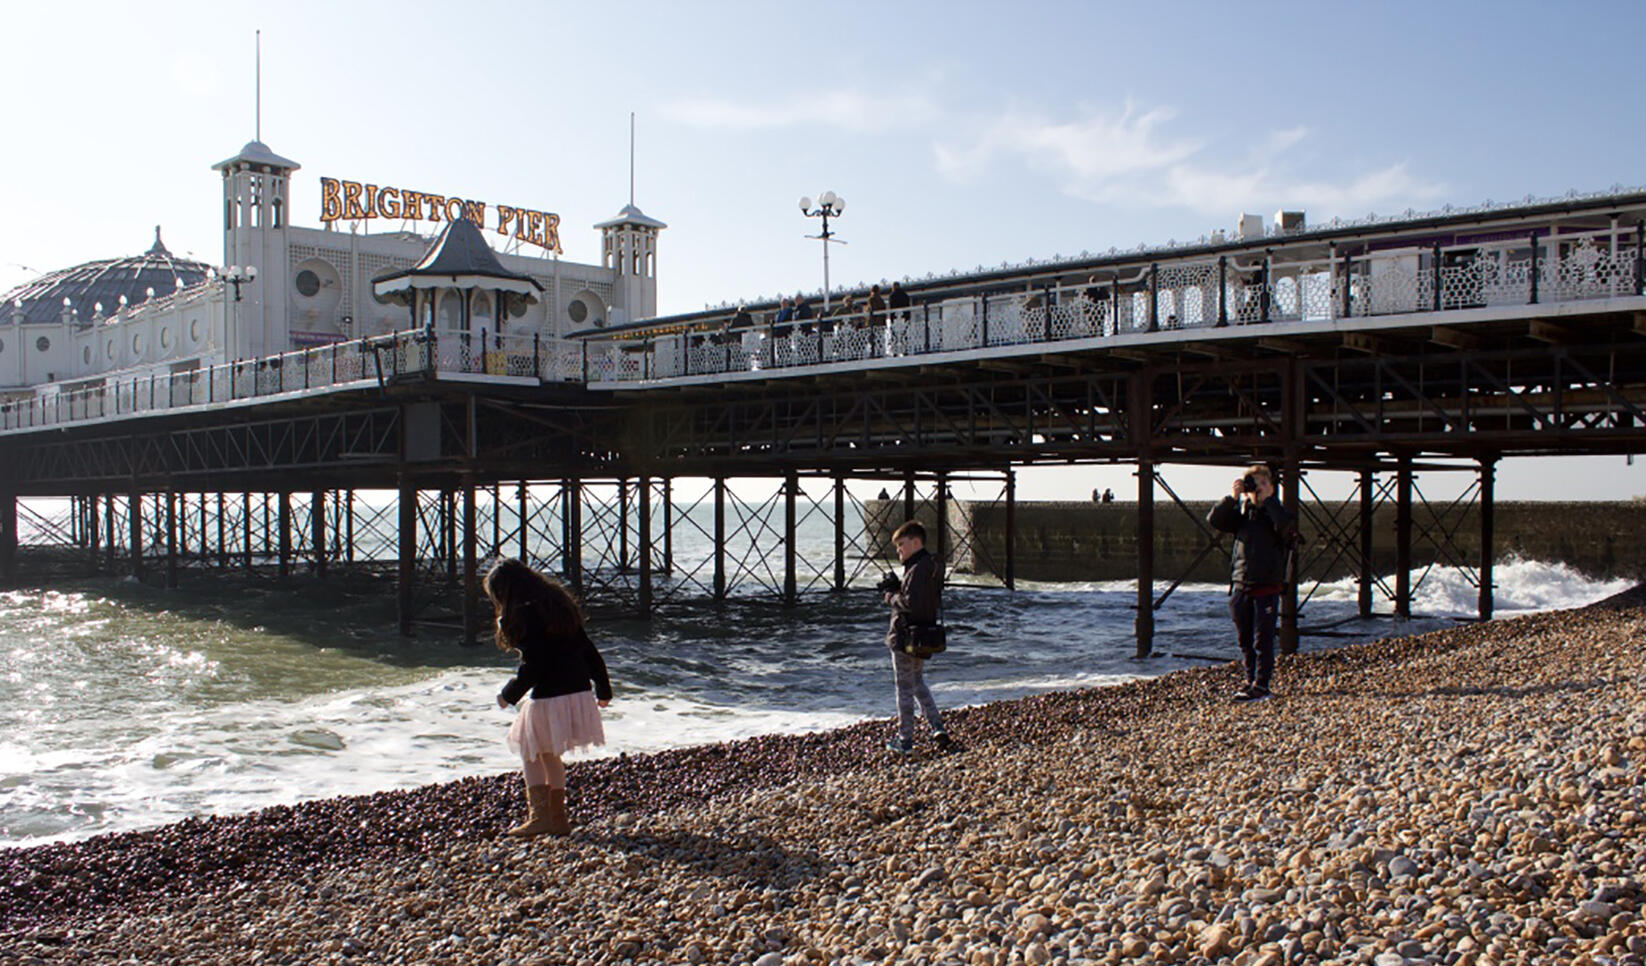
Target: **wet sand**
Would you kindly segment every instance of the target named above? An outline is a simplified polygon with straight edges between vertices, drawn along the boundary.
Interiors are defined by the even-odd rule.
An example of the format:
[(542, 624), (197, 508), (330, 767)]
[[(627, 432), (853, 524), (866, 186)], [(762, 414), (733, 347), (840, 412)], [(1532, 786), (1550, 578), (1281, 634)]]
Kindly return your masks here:
[(1646, 594), (1639, 589), (1599, 605), (1282, 659), (1274, 701), (1234, 706), (1222, 697), (1237, 681), (1230, 664), (1115, 687), (1045, 695), (952, 712), (949, 727), (967, 750), (940, 756), (926, 743), (907, 761), (884, 752), (885, 720), (812, 735), (773, 737), (572, 766), (572, 837), (521, 842), (499, 836), (524, 807), (516, 774), (308, 804), (0, 853), (0, 963), (69, 962), (787, 963), (1236, 963), (1642, 964), (1646, 946)]

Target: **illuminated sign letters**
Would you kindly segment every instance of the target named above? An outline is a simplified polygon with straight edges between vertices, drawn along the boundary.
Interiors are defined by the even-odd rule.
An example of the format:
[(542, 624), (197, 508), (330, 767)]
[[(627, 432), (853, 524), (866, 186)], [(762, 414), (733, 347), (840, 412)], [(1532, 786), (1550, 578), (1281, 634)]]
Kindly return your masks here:
[[(321, 223), (378, 219), (443, 221), (465, 218), (482, 228), (486, 227), (487, 203), (460, 198), (321, 177)], [(559, 215), (550, 212), (496, 205), (496, 232), (556, 253), (562, 252), (558, 235)]]

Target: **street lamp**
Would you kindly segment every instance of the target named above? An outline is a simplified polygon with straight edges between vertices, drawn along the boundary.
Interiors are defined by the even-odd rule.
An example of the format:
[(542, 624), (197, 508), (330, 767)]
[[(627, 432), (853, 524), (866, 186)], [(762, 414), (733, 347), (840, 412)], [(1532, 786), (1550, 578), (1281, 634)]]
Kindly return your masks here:
[(243, 266), (230, 265), (223, 269), (221, 275), (222, 280), (233, 287), (235, 302), (241, 301), (241, 284), (249, 284), (257, 277), (257, 268), (251, 265)]
[(825, 191), (817, 200), (815, 209), (811, 197), (802, 197), (799, 202), (802, 213), (809, 217), (820, 217), (822, 221), (822, 234), (805, 237), (819, 239), (823, 242), (823, 266), (824, 270), (823, 309), (826, 314), (830, 307), (829, 256), (829, 246), (830, 242), (844, 244), (844, 241), (834, 237), (829, 229), (829, 218), (843, 215), (845, 206), (844, 199), (832, 191)]

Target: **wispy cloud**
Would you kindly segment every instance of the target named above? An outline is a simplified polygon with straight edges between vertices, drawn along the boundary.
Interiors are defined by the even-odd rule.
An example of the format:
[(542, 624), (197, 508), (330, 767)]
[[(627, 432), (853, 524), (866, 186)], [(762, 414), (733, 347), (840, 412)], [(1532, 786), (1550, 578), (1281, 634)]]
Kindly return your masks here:
[(994, 164), (1015, 161), (1058, 180), (1067, 194), (1100, 203), (1180, 207), (1220, 215), (1275, 206), (1304, 207), (1322, 212), (1360, 214), (1373, 207), (1427, 201), (1443, 194), (1446, 186), (1415, 174), (1402, 162), (1335, 180), (1299, 175), (1292, 156), (1309, 141), (1310, 130), (1300, 126), (1263, 132), (1251, 144), (1233, 150), (1212, 148), (1200, 140), (1176, 136), (1169, 130), (1177, 112), (1167, 106), (1141, 110), (1130, 102), (1114, 113), (1094, 109), (1073, 120), (1052, 120), (1039, 113), (1012, 108), (981, 124), (977, 135), (963, 142), (939, 140), (933, 144), (938, 173), (958, 182), (974, 181)]
[(1119, 113), (1091, 112), (1087, 117), (1071, 121), (1052, 121), (1037, 113), (1011, 109), (984, 125), (980, 135), (967, 145), (939, 142), (935, 145), (938, 172), (956, 180), (972, 180), (999, 157), (1018, 157), (1039, 169), (1066, 176), (1076, 183), (1098, 183), (1137, 172), (1161, 169), (1194, 154), (1200, 147), (1195, 141), (1165, 138), (1159, 130), (1176, 115), (1169, 107), (1139, 112), (1129, 101)]
[(893, 92), (869, 92), (858, 88), (815, 92), (762, 102), (748, 102), (709, 97), (690, 97), (677, 99), (664, 105), (665, 114), (682, 123), (697, 127), (736, 130), (755, 130), (824, 125), (855, 132), (879, 132), (895, 127), (916, 127), (932, 122), (941, 116), (941, 109), (928, 95), (917, 91)]

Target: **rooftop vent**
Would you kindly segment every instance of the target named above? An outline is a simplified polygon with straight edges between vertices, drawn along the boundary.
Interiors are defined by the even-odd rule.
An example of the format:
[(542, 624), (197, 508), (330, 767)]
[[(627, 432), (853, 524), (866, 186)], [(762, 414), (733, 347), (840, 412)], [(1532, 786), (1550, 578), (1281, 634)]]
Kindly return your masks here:
[(1264, 220), (1262, 216), (1258, 214), (1242, 213), (1239, 217), (1236, 234), (1240, 241), (1259, 239), (1265, 236)]
[(1305, 229), (1305, 213), (1301, 211), (1290, 211), (1280, 210), (1275, 213), (1274, 224), (1277, 233), (1285, 235), (1302, 233)]

